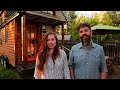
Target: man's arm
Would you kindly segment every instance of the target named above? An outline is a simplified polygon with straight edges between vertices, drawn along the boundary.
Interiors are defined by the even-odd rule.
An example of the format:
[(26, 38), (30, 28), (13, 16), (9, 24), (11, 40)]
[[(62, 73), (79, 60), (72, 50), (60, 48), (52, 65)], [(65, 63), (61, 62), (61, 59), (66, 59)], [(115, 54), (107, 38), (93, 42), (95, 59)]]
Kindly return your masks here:
[(107, 72), (101, 72), (101, 79), (107, 79)]
[(74, 65), (74, 61), (72, 60), (74, 60), (73, 53), (73, 46), (70, 52), (69, 59), (69, 66), (71, 79), (74, 79), (74, 67), (73, 69)]
[(70, 73), (71, 79), (75, 79), (74, 74), (74, 69), (72, 68), (70, 68)]
[(65, 51), (63, 51), (63, 56), (62, 56), (64, 64), (63, 62), (64, 75), (64, 78), (67, 79), (71, 79), (70, 74), (69, 68), (68, 65), (67, 56)]
[(105, 54), (103, 48), (101, 50), (101, 62), (100, 69), (101, 75), (101, 79), (107, 79), (107, 70), (108, 72), (107, 67), (105, 58)]

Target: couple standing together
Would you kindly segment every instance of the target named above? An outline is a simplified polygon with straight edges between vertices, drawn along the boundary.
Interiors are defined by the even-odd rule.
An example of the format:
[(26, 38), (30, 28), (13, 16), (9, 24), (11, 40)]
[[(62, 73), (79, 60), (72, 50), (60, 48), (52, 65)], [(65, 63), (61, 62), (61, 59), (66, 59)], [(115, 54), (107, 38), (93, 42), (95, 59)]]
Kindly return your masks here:
[(81, 42), (73, 46), (71, 49), (68, 62), (67, 57), (65, 51), (61, 49), (59, 49), (58, 40), (56, 34), (53, 32), (48, 32), (44, 37), (43, 42), (40, 47), (39, 51), (36, 58), (36, 62), (34, 74), (35, 79), (106, 79), (107, 77), (107, 69), (104, 52), (103, 48), (99, 45), (92, 42), (92, 31), (90, 26), (88, 23), (84, 22), (85, 23), (80, 23), (78, 26), (78, 31), (81, 41)]

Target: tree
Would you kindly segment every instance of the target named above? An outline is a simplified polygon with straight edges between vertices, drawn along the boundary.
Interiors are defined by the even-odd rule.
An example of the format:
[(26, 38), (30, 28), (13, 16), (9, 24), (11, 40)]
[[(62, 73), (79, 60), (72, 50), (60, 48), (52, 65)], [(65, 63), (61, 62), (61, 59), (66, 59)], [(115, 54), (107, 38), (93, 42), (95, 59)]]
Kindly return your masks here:
[(112, 25), (115, 26), (120, 26), (120, 11), (107, 11), (107, 13), (112, 21)]
[(95, 14), (94, 16), (96, 17), (92, 17), (88, 18), (90, 17), (84, 17), (86, 16), (82, 15), (81, 16), (76, 18), (71, 26), (71, 35), (74, 40), (80, 41), (79, 35), (77, 29), (78, 24), (81, 22), (87, 22), (92, 26), (97, 25), (99, 21), (98, 18), (99, 17)]
[(103, 11), (98, 14), (99, 16), (99, 23), (107, 25), (111, 25), (112, 23), (112, 21), (109, 15), (106, 11)]
[[(77, 27), (80, 22), (85, 22), (85, 21), (89, 23), (91, 27), (96, 25), (99, 24), (112, 25), (116, 26), (120, 26), (120, 11), (102, 11), (98, 13), (93, 13), (91, 18), (90, 16), (89, 18), (82, 15), (79, 17), (78, 17), (72, 21), (74, 21), (71, 25), (71, 29), (70, 27), (71, 32), (72, 33), (70, 33), (73, 39), (76, 40), (80, 40), (79, 37), (79, 35), (77, 31)], [(101, 38), (101, 40), (111, 39), (112, 35), (103, 35)], [(96, 38), (98, 39), (98, 36), (96, 35), (94, 35), (93, 39), (97, 39)]]
[(77, 16), (75, 13), (75, 11), (63, 11), (64, 14), (67, 20), (67, 28), (65, 32), (65, 34), (70, 34), (71, 26), (75, 18), (76, 20)]
[(78, 40), (80, 40), (79, 37), (77, 29), (77, 27), (80, 21), (79, 17), (77, 17), (73, 22), (73, 24), (71, 26), (71, 36), (73, 39), (74, 40), (80, 41)]

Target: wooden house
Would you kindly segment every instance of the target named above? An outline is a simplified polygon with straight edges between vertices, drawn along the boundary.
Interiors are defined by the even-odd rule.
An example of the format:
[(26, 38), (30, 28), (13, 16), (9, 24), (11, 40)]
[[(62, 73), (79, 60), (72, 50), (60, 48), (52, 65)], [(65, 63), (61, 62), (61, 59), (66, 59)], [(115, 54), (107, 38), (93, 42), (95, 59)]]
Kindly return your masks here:
[(66, 22), (66, 20), (63, 12), (61, 11), (0, 11), (0, 55), (1, 63), (2, 63), (4, 67), (9, 67), (7, 66), (11, 65), (14, 67), (21, 73), (22, 71), (34, 69), (35, 65), (36, 55), (40, 46), (42, 37), (47, 30), (45, 29), (48, 29), (54, 31), (55, 31), (56, 26), (61, 25), (62, 27), (62, 43), (64, 46), (64, 25)]

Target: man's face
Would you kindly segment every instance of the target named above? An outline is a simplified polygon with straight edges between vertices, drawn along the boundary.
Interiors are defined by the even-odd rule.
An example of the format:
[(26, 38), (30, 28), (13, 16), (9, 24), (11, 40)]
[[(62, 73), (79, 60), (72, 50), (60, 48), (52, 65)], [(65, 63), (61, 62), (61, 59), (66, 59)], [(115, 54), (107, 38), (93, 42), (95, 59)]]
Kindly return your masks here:
[(84, 27), (79, 29), (79, 33), (83, 46), (89, 46), (90, 44), (91, 39), (92, 35), (92, 31), (91, 30), (90, 31), (88, 27)]

